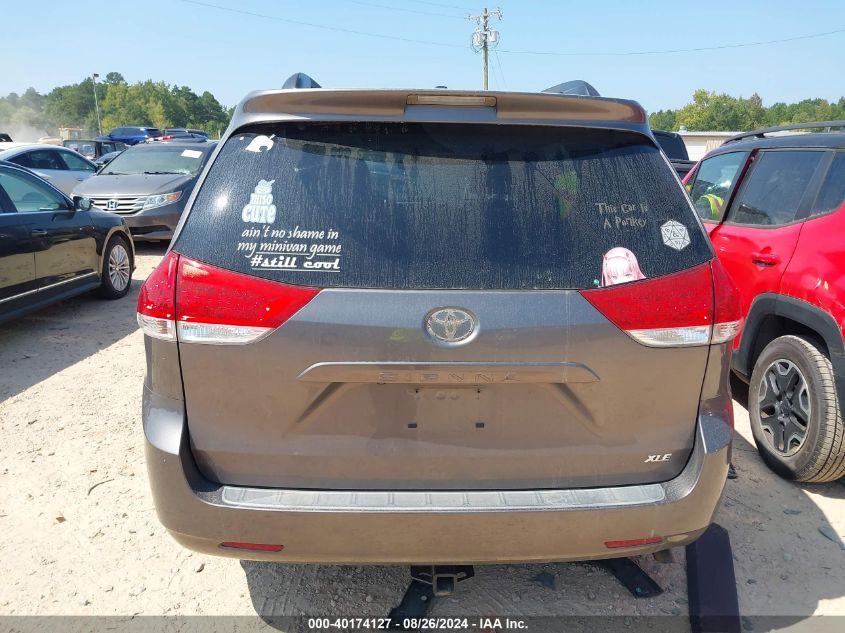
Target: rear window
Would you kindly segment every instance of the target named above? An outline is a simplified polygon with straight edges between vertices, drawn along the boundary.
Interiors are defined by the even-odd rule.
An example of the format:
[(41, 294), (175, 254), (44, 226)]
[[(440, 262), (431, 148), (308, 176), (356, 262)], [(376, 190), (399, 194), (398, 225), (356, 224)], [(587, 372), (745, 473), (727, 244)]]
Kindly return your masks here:
[(276, 123), (246, 127), (228, 139), (210, 169), (175, 246), (179, 252), (217, 266), (286, 283), (324, 287), (450, 289), (538, 289), (591, 288), (677, 272), (711, 259), (711, 250), (684, 193), (656, 147), (636, 133), (581, 128), (404, 123)]

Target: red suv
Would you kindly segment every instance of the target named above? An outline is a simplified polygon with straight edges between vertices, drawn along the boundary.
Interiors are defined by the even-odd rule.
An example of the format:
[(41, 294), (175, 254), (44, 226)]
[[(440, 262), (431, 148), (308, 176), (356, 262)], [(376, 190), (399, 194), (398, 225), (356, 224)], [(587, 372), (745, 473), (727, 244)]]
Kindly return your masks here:
[[(766, 464), (786, 478), (809, 482), (832, 481), (845, 475), (845, 431), (839, 403), (845, 401), (845, 347), (843, 343), (845, 304), (845, 133), (829, 131), (834, 128), (845, 128), (845, 121), (801, 124), (753, 131), (732, 138), (705, 157), (683, 181), (709, 233), (719, 259), (741, 291), (744, 326), (734, 341), (733, 370), (749, 384), (749, 413), (755, 442)], [(788, 130), (827, 128), (825, 132), (783, 135)]]

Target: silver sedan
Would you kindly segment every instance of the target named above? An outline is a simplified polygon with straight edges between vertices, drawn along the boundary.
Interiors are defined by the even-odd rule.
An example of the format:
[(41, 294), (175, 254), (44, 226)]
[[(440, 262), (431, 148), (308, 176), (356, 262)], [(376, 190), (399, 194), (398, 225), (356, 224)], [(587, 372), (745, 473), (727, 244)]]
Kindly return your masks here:
[(96, 173), (97, 167), (94, 163), (74, 151), (56, 145), (0, 142), (0, 160), (4, 160), (29, 169), (48, 181), (70, 197), (74, 188), (82, 182)]

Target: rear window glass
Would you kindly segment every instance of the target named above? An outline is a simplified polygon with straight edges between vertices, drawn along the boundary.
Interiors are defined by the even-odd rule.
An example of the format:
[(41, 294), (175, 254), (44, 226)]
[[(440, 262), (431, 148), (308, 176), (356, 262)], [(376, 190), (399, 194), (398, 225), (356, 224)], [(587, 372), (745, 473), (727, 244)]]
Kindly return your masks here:
[(251, 126), (230, 137), (211, 167), (175, 246), (179, 252), (211, 264), (273, 280), (322, 287), (453, 289), (532, 289), (591, 288), (677, 272), (710, 259), (711, 250), (680, 185), (659, 152), (645, 137), (632, 133), (581, 128), (466, 125), (435, 123), (280, 123)]
[(823, 156), (821, 151), (765, 151), (760, 154), (752, 171), (738, 195), (738, 200), (727, 219), (740, 224), (775, 226), (790, 223), (796, 219), (802, 199)]
[(844, 203), (845, 199), (845, 153), (840, 152), (836, 154), (827, 173), (825, 180), (819, 192), (812, 209), (811, 215), (819, 215), (827, 213), (836, 209)]

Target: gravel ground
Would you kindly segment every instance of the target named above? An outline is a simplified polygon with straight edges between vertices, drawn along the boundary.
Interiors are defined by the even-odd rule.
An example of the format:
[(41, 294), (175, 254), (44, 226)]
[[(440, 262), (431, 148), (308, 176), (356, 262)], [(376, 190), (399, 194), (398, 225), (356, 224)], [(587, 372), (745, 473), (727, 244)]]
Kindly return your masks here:
[[(261, 615), (268, 624), (274, 616), (299, 615), (384, 616), (399, 600), (408, 581), (405, 567), (302, 566), (238, 561), (195, 554), (176, 545), (158, 523), (148, 489), (142, 443), (140, 395), (143, 372), (143, 341), (134, 321), (136, 291), (163, 254), (163, 247), (138, 245), (138, 268), (129, 298), (109, 302), (86, 296), (69, 300), (0, 327), (0, 428), (4, 441), (0, 453), (0, 615)], [(845, 615), (845, 485), (798, 485), (782, 481), (767, 470), (753, 448), (746, 409), (735, 402), (738, 433), (735, 442), (735, 464), (740, 478), (730, 482), (717, 521), (729, 530), (733, 544), (741, 610), (748, 615), (788, 615), (800, 620), (812, 614)], [(655, 599), (635, 600), (608, 574), (589, 564), (556, 564), (478, 567), (476, 578), (433, 606), (432, 615), (686, 615), (687, 599), (683, 551), (675, 551), (675, 562), (659, 563), (650, 556), (637, 560), (666, 591)]]

